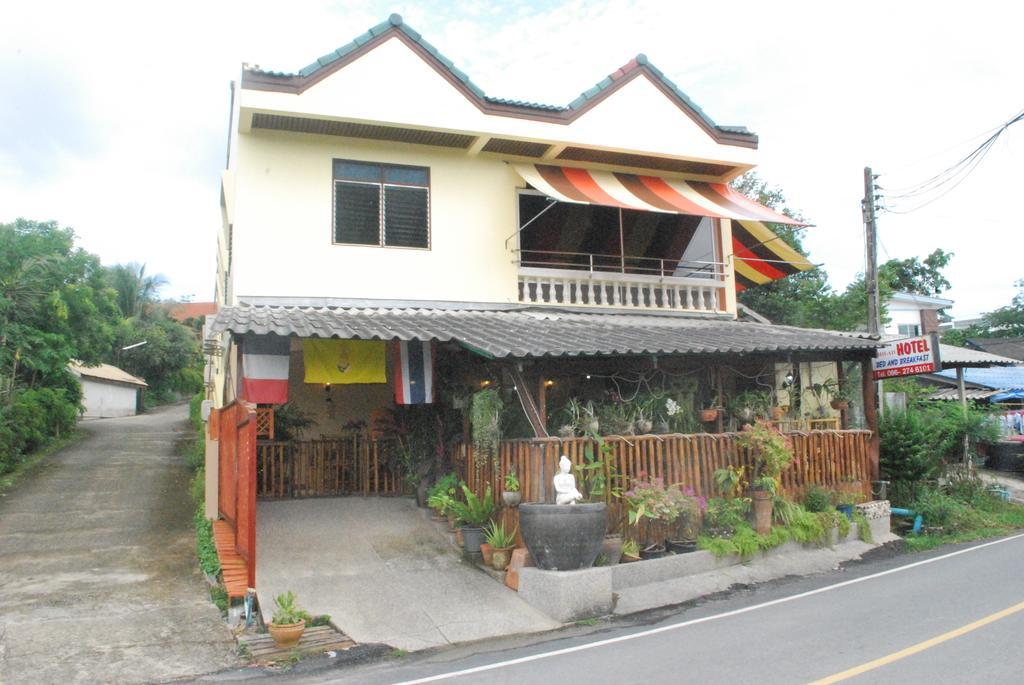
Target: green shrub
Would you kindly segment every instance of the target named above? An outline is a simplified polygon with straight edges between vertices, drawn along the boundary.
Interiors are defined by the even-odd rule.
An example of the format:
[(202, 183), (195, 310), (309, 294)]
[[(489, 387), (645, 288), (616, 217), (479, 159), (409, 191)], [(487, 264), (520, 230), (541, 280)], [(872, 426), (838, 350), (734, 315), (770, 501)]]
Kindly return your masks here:
[(203, 506), (205, 498), (205, 467), (200, 467), (193, 475), (189, 485), (190, 495), (194, 504)]
[(803, 505), (807, 512), (824, 512), (832, 509), (830, 493), (823, 488), (817, 485), (812, 485), (806, 490)]
[(927, 423), (922, 412), (914, 410), (887, 412), (879, 422), (880, 450), (880, 467), (882, 479), (892, 481), (918, 481), (937, 477), (941, 466), (941, 455), (936, 448), (936, 438)]
[(196, 531), (196, 544), (197, 554), (200, 566), (204, 573), (214, 576), (220, 574), (220, 565), (213, 539), (213, 533), (212, 522), (205, 517), (204, 505), (201, 501), (194, 512), (194, 523)]
[[(81, 395), (79, 387), (73, 378), (71, 383), (66, 383), (61, 387), (41, 387), (14, 391), (8, 403), (0, 407), (0, 474), (5, 472), (24, 460), (26, 456), (45, 447), (54, 439), (70, 433), (75, 429)], [(54, 383), (60, 383), (62, 379), (56, 379)]]

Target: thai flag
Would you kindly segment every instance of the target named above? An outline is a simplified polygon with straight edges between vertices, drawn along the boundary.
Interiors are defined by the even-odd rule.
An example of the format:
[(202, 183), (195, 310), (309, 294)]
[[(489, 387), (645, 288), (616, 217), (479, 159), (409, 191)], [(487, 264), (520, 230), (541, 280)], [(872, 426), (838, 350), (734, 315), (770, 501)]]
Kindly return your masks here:
[(392, 354), (395, 388), (395, 403), (401, 405), (434, 403), (434, 363), (435, 351), (433, 341), (425, 342), (417, 340), (395, 341), (392, 345)]
[(290, 356), (290, 338), (271, 334), (265, 335), (248, 334), (243, 337), (242, 346), (242, 399), (256, 404), (282, 404), (288, 402), (288, 387)]

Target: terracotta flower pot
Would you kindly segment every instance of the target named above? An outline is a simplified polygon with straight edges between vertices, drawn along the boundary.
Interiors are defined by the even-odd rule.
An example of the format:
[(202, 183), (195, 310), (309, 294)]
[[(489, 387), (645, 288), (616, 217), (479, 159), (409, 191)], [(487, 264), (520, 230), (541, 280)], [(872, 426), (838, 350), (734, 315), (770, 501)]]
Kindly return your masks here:
[(760, 535), (766, 535), (771, 532), (773, 508), (773, 498), (771, 493), (765, 490), (754, 490), (752, 493), (752, 505), (755, 531)]
[(785, 414), (785, 412), (782, 407), (778, 406), (771, 407), (771, 417), (773, 421), (778, 421), (782, 419)]
[(616, 534), (605, 535), (602, 544), (602, 553), (608, 565), (618, 565), (622, 556), (622, 547), (624, 543), (622, 535)]
[(305, 626), (305, 620), (301, 620), (297, 623), (289, 624), (277, 624), (271, 623), (268, 629), (272, 638), (277, 646), (283, 648), (290, 648), (296, 646), (304, 632)]
[(620, 563), (628, 563), (637, 562), (641, 560), (640, 556), (635, 556), (623, 553), (621, 556)]
[(704, 409), (700, 410), (699, 415), (700, 421), (704, 423), (709, 423), (715, 421), (718, 417), (719, 410), (714, 408), (710, 409)]
[(484, 564), (488, 566), (492, 565), (492, 560), (493, 550), (490, 544), (485, 542), (480, 545), (480, 551), (482, 555), (482, 559)]
[(847, 410), (849, 406), (849, 402), (845, 400), (831, 400), (830, 405), (833, 409), (841, 411)]
[(514, 547), (510, 547), (506, 548), (497, 548), (492, 550), (492, 554), (491, 567), (498, 571), (502, 571), (506, 569), (509, 563)]

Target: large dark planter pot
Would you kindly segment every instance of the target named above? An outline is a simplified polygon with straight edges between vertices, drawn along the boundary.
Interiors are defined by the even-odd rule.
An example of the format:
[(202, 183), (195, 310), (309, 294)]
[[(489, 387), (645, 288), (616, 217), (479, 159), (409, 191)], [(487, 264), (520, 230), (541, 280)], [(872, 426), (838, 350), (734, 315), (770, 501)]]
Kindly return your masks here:
[(464, 551), (468, 553), (480, 553), (480, 547), (486, 540), (485, 534), (483, 528), (468, 526), (461, 527)]
[(531, 557), (539, 568), (546, 570), (575, 570), (591, 567), (601, 550), (607, 522), (606, 503), (594, 503), (567, 505), (524, 503), (519, 506), (520, 530)]

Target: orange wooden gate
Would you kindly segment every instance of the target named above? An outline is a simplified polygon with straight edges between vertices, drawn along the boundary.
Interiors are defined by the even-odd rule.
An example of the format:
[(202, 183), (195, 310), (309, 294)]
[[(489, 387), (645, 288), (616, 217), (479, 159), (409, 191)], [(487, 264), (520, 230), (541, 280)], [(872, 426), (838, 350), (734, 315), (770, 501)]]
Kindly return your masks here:
[(256, 535), (256, 413), (253, 407), (236, 401), (216, 411), (216, 418), (211, 417), (210, 427), (219, 441), (218, 508), (220, 517), (228, 523), (235, 535), (235, 550), (246, 563), (248, 587), (255, 588)]

